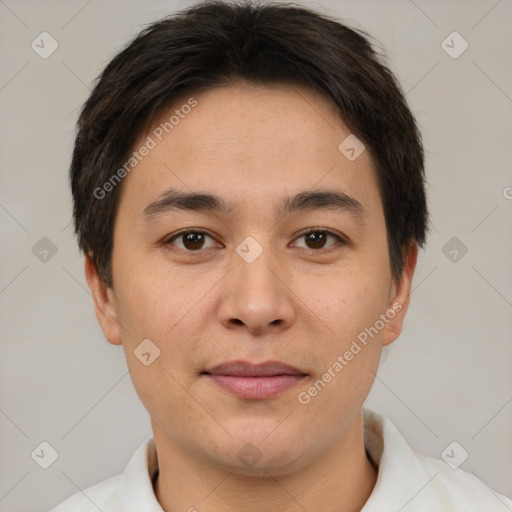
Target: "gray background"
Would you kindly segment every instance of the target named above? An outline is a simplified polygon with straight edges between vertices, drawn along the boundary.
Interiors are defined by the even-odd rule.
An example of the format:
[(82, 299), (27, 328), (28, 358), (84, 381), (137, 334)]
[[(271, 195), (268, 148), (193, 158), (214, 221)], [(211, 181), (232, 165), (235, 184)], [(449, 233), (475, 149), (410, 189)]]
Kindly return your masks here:
[[(0, 511), (45, 511), (71, 494), (121, 471), (137, 446), (151, 433), (147, 413), (139, 402), (128, 376), (122, 349), (106, 343), (97, 324), (72, 229), (67, 173), (77, 115), (92, 81), (121, 47), (147, 23), (194, 2), (186, 1), (30, 1), (0, 0), (0, 93), (1, 161), (0, 220), (2, 247), (0, 273), (1, 340), (0, 375)], [(450, 1), (329, 1), (308, 4), (368, 31), (382, 43), (422, 129), (427, 150), (428, 192), (434, 227), (426, 250), (421, 253), (413, 285), (412, 302), (403, 334), (388, 350), (367, 405), (391, 418), (415, 449), (438, 457), (452, 441), (457, 441), (470, 455), (461, 467), (474, 473), (497, 490), (512, 497), (512, 337), (512, 204), (511, 139), (512, 129), (511, 0)], [(30, 456), (43, 440), (49, 442), (60, 454), (54, 464), (44, 471)], [(30, 47), (42, 31), (48, 31), (60, 46), (45, 60)], [(440, 44), (455, 30), (470, 44), (457, 59), (448, 55)], [(44, 257), (38, 242), (46, 236), (58, 250)], [(462, 49), (461, 40), (448, 40), (453, 52)]]

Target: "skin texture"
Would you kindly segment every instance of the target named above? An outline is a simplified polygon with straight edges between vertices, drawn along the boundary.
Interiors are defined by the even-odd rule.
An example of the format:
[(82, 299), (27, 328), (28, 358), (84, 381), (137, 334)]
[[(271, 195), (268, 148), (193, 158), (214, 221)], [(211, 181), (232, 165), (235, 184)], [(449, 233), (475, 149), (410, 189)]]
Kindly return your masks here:
[[(114, 229), (113, 288), (105, 288), (90, 257), (85, 259), (85, 273), (95, 301), (97, 317), (107, 341), (123, 346), (135, 389), (150, 415), (159, 459), (160, 474), (154, 489), (164, 510), (233, 511), (355, 511), (364, 506), (378, 475), (364, 453), (362, 406), (375, 378), (382, 346), (391, 343), (400, 333), (407, 308), (418, 247), (412, 243), (401, 278), (395, 282), (391, 277), (384, 214), (369, 150), (350, 162), (337, 148), (350, 133), (328, 98), (308, 89), (288, 86), (257, 86), (241, 83), (197, 94), (197, 106), (125, 177)], [(268, 400), (244, 400), (215, 385), (201, 371), (223, 362), (242, 359), (254, 363), (278, 359), (309, 375), (297, 385)], [(217, 194), (235, 205), (233, 214), (193, 211), (171, 211), (147, 222), (142, 211), (169, 188)], [(358, 220), (351, 212), (315, 209), (275, 217), (274, 210), (284, 196), (312, 190), (342, 191), (361, 203), (365, 214)], [(299, 402), (297, 394), (310, 388), (350, 347), (357, 335), (375, 323), (395, 303), (402, 308), (307, 405)], [(174, 233), (185, 228), (207, 230), (203, 247), (193, 252), (181, 236), (166, 244)], [(134, 351), (143, 339), (150, 339), (160, 350), (160, 356), (148, 367), (135, 357)], [(235, 252), (238, 245), (251, 235), (264, 251), (250, 264)], [(308, 228), (331, 229), (347, 242), (343, 243), (330, 235), (318, 249), (300, 232)], [(260, 459), (250, 466), (237, 455), (246, 442), (257, 448)], [(172, 115), (175, 105), (158, 122)]]

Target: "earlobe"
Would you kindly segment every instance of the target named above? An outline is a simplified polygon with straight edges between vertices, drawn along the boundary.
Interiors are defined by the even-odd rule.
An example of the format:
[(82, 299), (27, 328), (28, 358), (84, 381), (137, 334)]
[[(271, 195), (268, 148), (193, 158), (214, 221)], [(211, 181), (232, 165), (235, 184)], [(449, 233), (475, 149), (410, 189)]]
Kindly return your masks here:
[(395, 291), (389, 302), (386, 316), (390, 319), (385, 327), (382, 341), (382, 345), (386, 346), (392, 343), (401, 333), (406, 312), (408, 308), (410, 297), (412, 280), (417, 260), (418, 250), (418, 245), (414, 241), (407, 249), (404, 260), (404, 265), (400, 279), (396, 281), (393, 287)]
[(84, 268), (86, 277), (93, 298), (96, 317), (99, 323), (105, 337), (110, 343), (117, 345), (122, 345), (121, 332), (117, 317), (117, 312), (115, 298), (112, 289), (107, 286), (101, 279), (98, 272), (97, 266), (90, 255), (85, 256)]

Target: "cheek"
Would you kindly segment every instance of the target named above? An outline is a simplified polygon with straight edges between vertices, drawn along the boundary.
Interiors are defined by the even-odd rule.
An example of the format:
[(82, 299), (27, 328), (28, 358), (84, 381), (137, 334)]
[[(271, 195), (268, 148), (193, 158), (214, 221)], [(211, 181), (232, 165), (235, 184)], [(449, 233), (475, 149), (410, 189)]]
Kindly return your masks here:
[[(166, 280), (148, 271), (140, 269), (125, 280), (118, 293), (123, 297), (120, 303), (121, 321), (128, 331), (123, 337), (123, 345), (127, 363), (133, 383), (139, 397), (146, 408), (157, 421), (172, 404), (180, 404), (180, 415), (184, 418), (197, 414), (190, 401), (190, 397), (186, 391), (195, 378), (194, 370), (198, 360), (196, 353), (199, 326), (194, 306), (198, 300), (198, 294), (188, 285), (181, 285), (167, 276)], [(148, 339), (155, 345), (149, 345), (150, 358), (157, 354), (153, 361), (146, 366), (143, 358), (136, 357), (142, 352), (139, 348), (142, 342)]]
[(306, 392), (312, 400), (312, 406), (321, 415), (330, 414), (342, 420), (347, 408), (361, 405), (370, 389), (378, 367), (383, 331), (374, 327), (381, 314), (386, 311), (388, 290), (386, 273), (375, 266), (372, 268), (361, 262), (358, 268), (354, 267), (339, 275), (336, 280), (330, 280), (329, 284), (322, 288), (318, 288), (312, 300), (317, 304), (318, 317), (317, 324), (320, 328), (324, 325), (330, 327), (325, 336), (319, 336), (314, 352), (318, 362), (315, 366), (316, 373)]
[(304, 393), (299, 397), (299, 403), (309, 402), (304, 406), (310, 408), (318, 418), (340, 425), (346, 420), (347, 411), (361, 407), (373, 383), (379, 362), (383, 330), (372, 330), (385, 308), (385, 288), (358, 286), (336, 288), (328, 295), (324, 296), (325, 303), (323, 321), (331, 329), (328, 336), (319, 337), (314, 350), (316, 360), (315, 373), (307, 386), (301, 389)]
[(176, 271), (169, 267), (152, 268), (142, 261), (129, 268), (118, 267), (120, 306), (120, 313), (126, 323), (130, 335), (147, 337), (162, 340), (172, 338), (174, 332), (178, 332), (187, 321), (187, 317), (194, 309), (201, 295), (202, 284), (200, 280), (195, 278), (186, 271)]
[(371, 264), (361, 258), (355, 259), (351, 264), (316, 279), (314, 283), (307, 280), (303, 282), (304, 286), (299, 293), (306, 303), (317, 315), (319, 324), (324, 323), (329, 329), (330, 336), (340, 340), (345, 340), (356, 335), (364, 328), (374, 324), (378, 317), (386, 310), (390, 283), (390, 277), (383, 264), (376, 261)]

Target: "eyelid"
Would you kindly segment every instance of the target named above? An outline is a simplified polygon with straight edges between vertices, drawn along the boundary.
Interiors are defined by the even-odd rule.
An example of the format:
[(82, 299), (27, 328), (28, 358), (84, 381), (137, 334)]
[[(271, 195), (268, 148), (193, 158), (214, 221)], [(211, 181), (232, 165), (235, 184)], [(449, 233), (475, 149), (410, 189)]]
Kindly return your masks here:
[[(339, 240), (337, 241), (343, 245), (349, 243), (349, 240), (343, 235), (329, 228), (319, 227), (313, 227), (311, 228), (306, 228), (298, 233), (294, 238), (294, 241), (303, 236), (315, 232), (324, 232), (333, 236)], [(166, 245), (172, 245), (172, 241), (184, 234), (189, 232), (205, 234), (214, 240), (219, 243), (214, 236), (209, 233), (208, 231), (201, 228), (185, 228), (164, 239), (163, 244)], [(315, 252), (320, 252), (323, 250), (330, 250), (333, 246), (330, 247), (317, 249), (309, 249)], [(205, 251), (205, 249), (200, 249), (196, 251), (184, 251), (188, 253), (195, 253), (197, 254)], [(182, 250), (179, 247), (175, 249)]]
[(338, 238), (341, 242), (346, 243), (348, 243), (348, 239), (345, 236), (338, 232), (329, 228), (319, 227), (314, 227), (312, 228), (307, 228), (303, 231), (299, 232), (295, 238), (298, 238), (307, 234), (314, 232), (324, 232), (332, 235)]
[(316, 227), (308, 228), (298, 233), (294, 239), (294, 244), (300, 238), (311, 233), (320, 232), (325, 233), (334, 237), (337, 239), (337, 242), (329, 246), (317, 249), (313, 249), (306, 247), (296, 247), (299, 249), (307, 251), (310, 251), (314, 253), (318, 253), (319, 256), (323, 254), (327, 254), (332, 251), (338, 249), (342, 246), (349, 244), (349, 240), (345, 236), (338, 232), (328, 228)]
[[(201, 228), (185, 228), (167, 237), (163, 241), (163, 245), (171, 245), (171, 242), (178, 238), (182, 235), (190, 232), (195, 233), (199, 233), (207, 235), (218, 243), (213, 235), (208, 232), (208, 231)], [(196, 251), (186, 251), (189, 252), (201, 252), (201, 250)]]
[(202, 233), (206, 234), (210, 236), (209, 232), (201, 228), (195, 228), (191, 227), (193, 228), (185, 228), (177, 232), (176, 232), (169, 236), (164, 239), (164, 242), (167, 242), (179, 236), (180, 235), (191, 232), (196, 233)]

